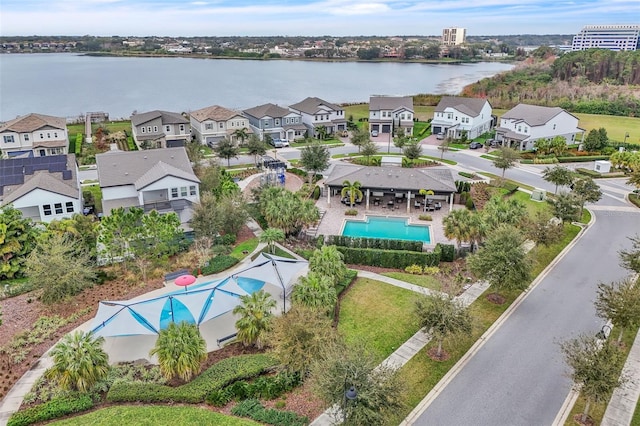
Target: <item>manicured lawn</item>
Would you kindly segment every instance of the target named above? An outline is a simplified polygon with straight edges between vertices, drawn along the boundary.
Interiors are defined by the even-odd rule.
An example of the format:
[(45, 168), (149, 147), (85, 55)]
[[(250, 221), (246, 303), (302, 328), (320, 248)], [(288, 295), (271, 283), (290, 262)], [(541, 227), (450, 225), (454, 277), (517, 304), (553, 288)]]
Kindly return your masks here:
[(539, 211), (549, 211), (550, 207), (548, 203), (543, 201), (541, 202), (531, 200), (530, 194), (522, 191), (517, 191), (509, 197), (516, 199), (522, 202), (526, 206), (527, 212), (530, 217), (535, 217), (535, 214)]
[[(451, 165), (457, 165), (457, 163), (456, 161), (438, 157), (421, 155), (420, 158), (423, 159), (427, 159), (445, 163)], [(446, 154), (445, 152), (445, 156), (446, 158)]]
[(438, 291), (442, 289), (441, 283), (435, 277), (428, 275), (420, 275), (412, 274), (401, 272), (385, 272), (380, 275), (382, 275), (396, 279), (427, 288)]
[(359, 278), (350, 288), (342, 299), (340, 306), (340, 317), (338, 328), (348, 343), (360, 340), (365, 341), (374, 353), (378, 362), (382, 361), (413, 335), (419, 328), (413, 314), (414, 301), (418, 295), (416, 293), (374, 280)]
[[(513, 184), (517, 185), (522, 188), (530, 190), (536, 189), (534, 187), (515, 181), (512, 180), (506, 177), (505, 176), (504, 181), (513, 183)], [(488, 177), (492, 179), (498, 180), (502, 179), (502, 177), (498, 175), (492, 173), (484, 172), (479, 172), (479, 174)], [(508, 174), (508, 169), (507, 171), (507, 176)]]
[(96, 185), (94, 185), (86, 186), (82, 187), (82, 191), (90, 191), (93, 195), (95, 203), (95, 214), (100, 213), (103, 211), (102, 206), (102, 195), (100, 187), (97, 183)]
[(89, 426), (96, 426), (147, 425), (152, 426), (165, 425), (169, 426), (190, 425), (250, 426), (260, 424), (247, 419), (223, 415), (203, 408), (182, 406), (113, 406), (83, 415), (51, 423), (62, 426), (72, 426), (76, 425)]
[(633, 418), (632, 417), (631, 425), (629, 426), (640, 426), (640, 400), (639, 400), (636, 406), (636, 407)]
[[(256, 237), (245, 241), (239, 244), (234, 248), (230, 254), (230, 256), (234, 257), (239, 260), (243, 259), (255, 250), (259, 243), (259, 239)], [(246, 250), (247, 254), (243, 254)]]
[(627, 139), (628, 143), (640, 144), (640, 120), (635, 117), (625, 117), (602, 115), (577, 113), (573, 113), (579, 120), (579, 127), (585, 129), (585, 137), (591, 129), (606, 128), (608, 138), (612, 141), (620, 142), (624, 141), (626, 132), (630, 133)]

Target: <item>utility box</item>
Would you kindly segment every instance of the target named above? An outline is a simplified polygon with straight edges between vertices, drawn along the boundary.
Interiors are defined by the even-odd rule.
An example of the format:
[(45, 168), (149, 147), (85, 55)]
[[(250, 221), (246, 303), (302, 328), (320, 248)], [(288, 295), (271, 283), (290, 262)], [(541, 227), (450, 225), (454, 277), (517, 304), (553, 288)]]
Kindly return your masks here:
[(597, 160), (599, 161), (595, 161), (594, 170), (600, 173), (609, 173), (611, 168), (611, 164), (609, 161), (603, 160)]
[(544, 201), (546, 198), (546, 190), (538, 188), (537, 188), (532, 191), (531, 196), (531, 200), (536, 201)]

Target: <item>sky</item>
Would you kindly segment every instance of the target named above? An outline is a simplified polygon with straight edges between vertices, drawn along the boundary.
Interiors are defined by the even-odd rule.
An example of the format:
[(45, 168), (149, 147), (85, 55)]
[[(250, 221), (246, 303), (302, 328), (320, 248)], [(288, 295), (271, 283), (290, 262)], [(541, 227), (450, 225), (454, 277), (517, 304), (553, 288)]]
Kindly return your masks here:
[(50, 35), (141, 36), (272, 36), (276, 35), (299, 36), (347, 36), (440, 35), (444, 27), (462, 27), (467, 29), (467, 35), (552, 34), (576, 34), (584, 25), (607, 24), (640, 24), (640, 0), (429, 0), (168, 0), (0, 0), (0, 36)]

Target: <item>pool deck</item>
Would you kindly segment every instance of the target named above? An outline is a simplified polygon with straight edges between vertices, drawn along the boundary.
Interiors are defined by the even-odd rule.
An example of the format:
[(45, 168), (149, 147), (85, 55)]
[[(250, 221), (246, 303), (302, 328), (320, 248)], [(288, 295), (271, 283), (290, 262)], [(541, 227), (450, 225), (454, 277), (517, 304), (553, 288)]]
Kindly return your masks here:
[[(378, 206), (370, 205), (368, 210), (366, 210), (365, 202), (352, 208), (359, 212), (356, 216), (346, 216), (345, 211), (351, 209), (351, 207), (340, 202), (341, 198), (339, 195), (332, 197), (330, 206), (327, 202), (326, 196), (319, 199), (315, 204), (320, 210), (325, 212), (317, 229), (317, 235), (340, 235), (342, 228), (345, 219), (350, 219), (365, 220), (365, 215), (374, 216), (401, 217), (410, 218), (409, 224), (417, 224), (430, 225), (431, 231), (431, 242), (427, 247), (434, 247), (436, 243), (456, 244), (456, 240), (450, 240), (445, 237), (443, 231), (442, 220), (449, 212), (449, 205), (443, 203), (440, 210), (425, 212), (421, 209), (416, 209), (412, 203), (408, 212), (406, 201), (398, 204), (399, 208), (387, 208), (387, 203), (390, 197), (385, 197)], [(422, 214), (428, 214), (432, 216), (433, 221), (422, 221), (417, 218)], [(464, 206), (454, 204), (453, 209), (464, 208)], [(417, 198), (420, 201), (422, 197)]]

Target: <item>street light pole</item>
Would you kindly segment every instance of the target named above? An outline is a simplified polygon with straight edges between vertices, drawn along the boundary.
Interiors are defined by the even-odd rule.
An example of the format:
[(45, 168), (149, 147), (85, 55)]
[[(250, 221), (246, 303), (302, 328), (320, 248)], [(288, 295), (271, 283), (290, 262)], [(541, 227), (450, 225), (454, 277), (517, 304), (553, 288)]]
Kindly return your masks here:
[(626, 144), (626, 141), (629, 136), (629, 132), (626, 132), (624, 138), (624, 142), (622, 142)]

